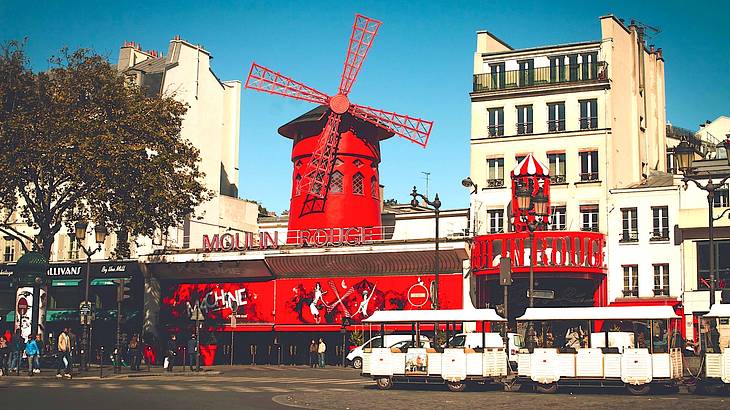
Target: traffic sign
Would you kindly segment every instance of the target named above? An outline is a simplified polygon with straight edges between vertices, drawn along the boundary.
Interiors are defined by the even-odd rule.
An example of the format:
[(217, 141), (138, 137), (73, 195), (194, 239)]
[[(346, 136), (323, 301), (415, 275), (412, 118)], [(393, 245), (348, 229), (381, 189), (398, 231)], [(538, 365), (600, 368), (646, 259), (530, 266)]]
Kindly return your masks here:
[(18, 301), (17, 306), (17, 312), (19, 316), (24, 316), (27, 312), (29, 305), (28, 307), (28, 302), (26, 298), (25, 297), (21, 297)]
[(409, 288), (407, 296), (409, 303), (415, 307), (420, 307), (424, 305), (428, 302), (429, 298), (429, 291), (427, 287), (420, 281)]
[(91, 314), (92, 310), (92, 306), (90, 301), (82, 301), (79, 306), (80, 314), (82, 315), (86, 315)]
[[(552, 290), (539, 290), (535, 289), (534, 291), (533, 289), (533, 298), (542, 299), (554, 299), (554, 291)], [(528, 299), (530, 296), (530, 292), (528, 289), (527, 294)]]

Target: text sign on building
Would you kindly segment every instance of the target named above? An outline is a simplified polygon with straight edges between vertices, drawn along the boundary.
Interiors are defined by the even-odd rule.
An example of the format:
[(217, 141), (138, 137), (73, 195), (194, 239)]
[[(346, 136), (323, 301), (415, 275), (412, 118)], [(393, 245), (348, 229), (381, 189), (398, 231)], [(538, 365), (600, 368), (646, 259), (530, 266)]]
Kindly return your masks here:
[[(287, 235), (295, 240), (289, 242), (299, 246), (320, 248), (344, 246), (354, 246), (372, 243), (374, 237), (373, 228), (363, 227), (348, 227), (344, 228), (317, 228), (289, 231)], [(279, 247), (278, 231), (273, 233), (261, 232), (257, 235), (252, 232), (246, 232), (203, 235), (203, 252), (220, 252), (275, 249)]]

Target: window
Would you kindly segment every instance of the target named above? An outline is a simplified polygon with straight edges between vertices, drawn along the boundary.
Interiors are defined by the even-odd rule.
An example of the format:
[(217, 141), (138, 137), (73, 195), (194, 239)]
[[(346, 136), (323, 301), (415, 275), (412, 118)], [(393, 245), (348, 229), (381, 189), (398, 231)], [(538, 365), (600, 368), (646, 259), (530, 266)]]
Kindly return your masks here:
[(621, 237), (620, 242), (638, 242), (637, 213), (637, 208), (625, 208), (621, 209), (622, 215), (622, 233)]
[(672, 152), (668, 152), (666, 156), (666, 164), (667, 172), (674, 174), (678, 174), (677, 173), (678, 170), (676, 168), (674, 156)]
[(504, 109), (500, 107), (501, 108), (492, 108), (488, 109), (489, 122), (488, 135), (491, 137), (498, 137), (504, 135)]
[(657, 295), (668, 296), (669, 294), (669, 264), (653, 264), (654, 272), (654, 295), (657, 296)]
[(565, 131), (565, 102), (559, 102), (557, 103), (548, 103), (548, 131), (550, 132)]
[(551, 211), (549, 227), (549, 230), (566, 230), (566, 206), (553, 206)]
[(301, 189), (302, 179), (301, 175), (297, 175), (295, 179), (295, 196), (299, 196), (301, 193)]
[(489, 223), (489, 233), (492, 234), (496, 233), (500, 233), (504, 231), (504, 210), (500, 209), (496, 210), (489, 210), (487, 211)]
[(73, 235), (69, 235), (70, 241), (69, 245), (68, 258), (70, 260), (79, 259), (79, 249), (77, 240), (75, 236)]
[(343, 192), (344, 177), (342, 173), (338, 171), (332, 173), (330, 180), (330, 184), (329, 192), (331, 193), (338, 194)]
[(714, 192), (713, 207), (718, 208), (723, 208), (730, 207), (730, 195), (727, 186), (723, 187), (725, 188), (716, 189)]
[(505, 63), (496, 63), (488, 65), (490, 66), (491, 88), (493, 89), (500, 89), (505, 87)]
[(488, 174), (487, 172), (487, 188), (498, 188), (504, 186), (504, 159), (502, 158), (487, 159)]
[(526, 157), (526, 155), (517, 155), (516, 154), (515, 159), (516, 164), (520, 164)]
[(582, 79), (584, 80), (593, 79), (597, 79), (597, 72), (598, 64), (597, 66), (598, 52), (592, 52), (590, 53), (585, 53), (581, 55), (582, 59), (581, 71)]
[(530, 86), (534, 84), (534, 60), (531, 59), (529, 60), (518, 61), (519, 71), (519, 86)]
[(555, 56), (550, 58), (550, 82), (554, 83), (557, 82), (561, 82), (565, 81), (565, 56)]
[(78, 309), (79, 304), (79, 300), (81, 300), (82, 295), (79, 286), (61, 286), (57, 287), (54, 287), (52, 292), (50, 292), (49, 305), (49, 310)]
[(598, 205), (580, 205), (581, 220), (582, 220), (581, 230), (586, 231), (591, 231), (598, 232), (599, 230), (598, 213), (599, 209)]
[(362, 174), (358, 172), (354, 174), (352, 181), (352, 186), (353, 194), (359, 195), (363, 195), (364, 193), (364, 178)]
[(653, 219), (653, 223), (652, 240), (669, 240), (669, 229), (668, 210), (668, 206), (661, 206), (659, 207), (652, 207)]
[(379, 197), (379, 185), (375, 176), (371, 177), (371, 182), (370, 187), (371, 195), (374, 199)]
[(624, 280), (624, 284), (623, 295), (626, 297), (631, 296), (638, 297), (638, 265), (623, 265)]
[(549, 165), (549, 170), (551, 181), (554, 184), (566, 183), (566, 173), (565, 162), (566, 158), (565, 153), (551, 153), (547, 154)]
[(598, 126), (597, 99), (592, 99), (588, 100), (580, 100), (580, 130), (591, 129), (596, 129)]
[(533, 131), (533, 112), (532, 105), (528, 105), (526, 106), (517, 106), (517, 116), (518, 120), (517, 125), (517, 135), (531, 134)]
[(14, 261), (15, 253), (15, 248), (14, 243), (12, 237), (4, 237), (5, 242), (4, 251), (4, 261), (6, 262), (10, 262)]
[[(716, 273), (716, 289), (721, 289), (730, 287), (730, 240), (715, 240), (714, 243), (715, 248), (714, 253), (714, 269)], [(709, 249), (709, 241), (697, 241), (697, 261), (698, 289), (709, 289), (710, 285), (710, 273), (709, 264), (710, 260)]]
[(573, 81), (577, 81), (578, 79), (578, 72), (579, 68), (578, 61), (578, 55), (576, 54), (571, 54), (573, 55), (568, 55), (568, 62), (569, 66), (568, 75), (568, 80), (572, 82)]
[(598, 151), (585, 151), (579, 153), (580, 157), (581, 166), (580, 181), (594, 181), (598, 180)]

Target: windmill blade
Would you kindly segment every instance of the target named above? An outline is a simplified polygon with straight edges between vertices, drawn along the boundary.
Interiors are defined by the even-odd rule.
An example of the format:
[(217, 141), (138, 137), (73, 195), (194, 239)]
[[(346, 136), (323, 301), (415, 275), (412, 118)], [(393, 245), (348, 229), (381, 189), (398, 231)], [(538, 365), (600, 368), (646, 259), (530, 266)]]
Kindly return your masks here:
[(317, 90), (258, 64), (253, 63), (246, 82), (246, 88), (292, 98), (311, 102), (322, 105), (326, 104), (329, 100), (329, 96)]
[(341, 120), (341, 115), (331, 112), (327, 122), (319, 139), (317, 147), (313, 153), (307, 167), (303, 181), (306, 192), (313, 197), (321, 199), (325, 198), (339, 142), (339, 127)]
[(370, 107), (351, 104), (349, 108), (349, 113), (354, 116), (364, 120), (391, 132), (401, 137), (420, 145), (425, 148), (427, 144), (432, 128), (433, 122), (417, 118), (377, 109)]
[(381, 22), (364, 16), (359, 14), (356, 14), (343, 71), (339, 88), (339, 93), (346, 95), (350, 92), (360, 70), (363, 62), (370, 48), (380, 26)]

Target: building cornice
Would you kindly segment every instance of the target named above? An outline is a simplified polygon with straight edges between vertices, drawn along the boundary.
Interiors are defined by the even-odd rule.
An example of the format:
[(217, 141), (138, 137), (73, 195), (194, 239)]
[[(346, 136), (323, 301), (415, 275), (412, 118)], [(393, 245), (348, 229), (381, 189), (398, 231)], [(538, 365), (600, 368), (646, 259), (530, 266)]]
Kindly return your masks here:
[(597, 128), (599, 129), (583, 130), (578, 130), (558, 132), (537, 133), (522, 135), (518, 135), (499, 137), (480, 137), (471, 139), (472, 144), (477, 143), (481, 144), (488, 143), (497, 143), (522, 142), (536, 139), (543, 140), (549, 138), (560, 138), (596, 136), (600, 136), (611, 133), (611, 128)]
[(598, 91), (610, 89), (611, 85), (609, 79), (585, 83), (563, 83), (525, 88), (504, 89), (500, 90), (471, 92), (469, 94), (471, 102), (476, 102), (511, 99), (549, 95), (554, 95), (571, 93), (589, 91)]
[(588, 41), (584, 42), (580, 42), (564, 44), (542, 46), (518, 49), (513, 49), (509, 51), (502, 51), (490, 53), (481, 53), (481, 57), (487, 61), (496, 61), (491, 58), (498, 57), (496, 60), (502, 59), (505, 60), (522, 57), (535, 56), (544, 56), (546, 52), (554, 53), (563, 52), (580, 51), (593, 47), (600, 47), (602, 41)]

